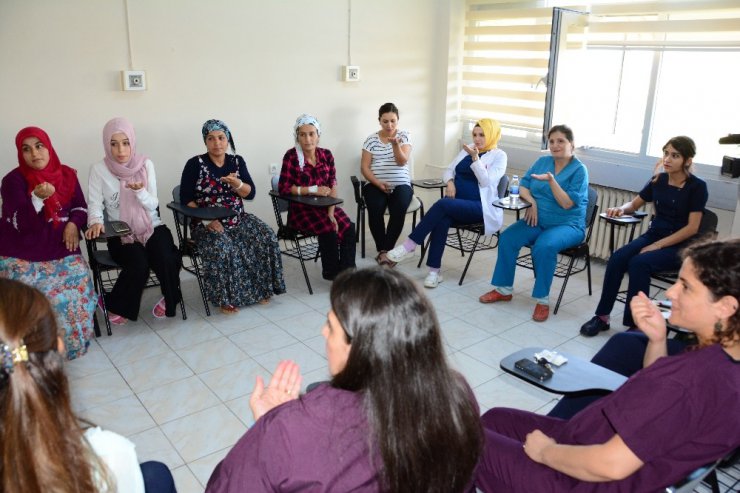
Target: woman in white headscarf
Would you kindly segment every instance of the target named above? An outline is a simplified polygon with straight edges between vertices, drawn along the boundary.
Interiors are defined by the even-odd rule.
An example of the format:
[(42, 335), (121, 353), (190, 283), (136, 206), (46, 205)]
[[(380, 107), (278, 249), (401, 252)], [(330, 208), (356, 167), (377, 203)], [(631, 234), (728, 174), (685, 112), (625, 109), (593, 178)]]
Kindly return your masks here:
[[(333, 155), (328, 149), (318, 147), (321, 131), (321, 127), (317, 119), (311, 115), (303, 114), (296, 120), (294, 127), (295, 147), (288, 150), (284, 155), (279, 183), (279, 193), (285, 195), (308, 195), (336, 197), (336, 172)], [(291, 203), (289, 217), (290, 225), (296, 229), (318, 235), (322, 264), (322, 274), (325, 279), (332, 281), (341, 270), (355, 267), (355, 227), (347, 215), (341, 208), (335, 206), (321, 208)]]

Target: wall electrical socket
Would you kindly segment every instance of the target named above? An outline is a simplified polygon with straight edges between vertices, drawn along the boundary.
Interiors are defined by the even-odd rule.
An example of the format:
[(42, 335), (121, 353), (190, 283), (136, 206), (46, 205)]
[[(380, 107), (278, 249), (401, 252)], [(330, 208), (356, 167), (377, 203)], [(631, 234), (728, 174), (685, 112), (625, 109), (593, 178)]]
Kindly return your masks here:
[(146, 90), (146, 83), (145, 72), (140, 70), (133, 71), (125, 71), (121, 71), (122, 86), (122, 90), (127, 91), (141, 91)]
[(353, 66), (349, 65), (347, 66), (343, 66), (343, 81), (348, 82), (355, 82), (360, 80), (360, 66)]
[(279, 168), (278, 164), (274, 163), (271, 163), (269, 166), (269, 171), (270, 175), (275, 176), (277, 176), (279, 173)]

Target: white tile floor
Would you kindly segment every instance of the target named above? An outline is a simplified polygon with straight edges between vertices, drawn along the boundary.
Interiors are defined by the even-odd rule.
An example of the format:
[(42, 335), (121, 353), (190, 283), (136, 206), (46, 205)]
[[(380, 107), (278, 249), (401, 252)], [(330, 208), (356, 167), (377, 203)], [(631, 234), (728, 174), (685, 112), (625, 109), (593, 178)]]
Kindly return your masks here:
[[(257, 374), (267, 378), (279, 359), (290, 358), (298, 362), (304, 372), (304, 384), (328, 378), (320, 329), (329, 306), (329, 283), (321, 279), (319, 264), (308, 263), (314, 294), (309, 295), (297, 260), (283, 258), (288, 293), (274, 298), (270, 305), (243, 308), (237, 316), (226, 316), (215, 310), (206, 318), (195, 278), (184, 272), (182, 276), (188, 319), (154, 320), (149, 310), (159, 296), (155, 289), (145, 291), (140, 321), (115, 328), (113, 337), (104, 336), (94, 341), (88, 355), (68, 364), (75, 409), (86, 419), (130, 438), (136, 445), (140, 461), (155, 459), (165, 462), (173, 472), (178, 490), (183, 493), (202, 492), (213, 469), (252, 422), (247, 400)], [(425, 290), (436, 306), (451, 364), (463, 373), (473, 387), (482, 411), (495, 406), (508, 406), (545, 413), (552, 407), (557, 397), (501, 372), (498, 365), (500, 358), (524, 346), (547, 346), (589, 359), (615, 330), (587, 340), (578, 334), (579, 326), (592, 315), (599, 296), (604, 267), (597, 263), (593, 266), (593, 296), (589, 297), (585, 272), (570, 280), (559, 313), (542, 324), (531, 321), (533, 302), (529, 297), (533, 280), (531, 272), (518, 268), (514, 300), (510, 303), (483, 306), (476, 298), (488, 290), (497, 251), (477, 253), (462, 287), (457, 284), (465, 260), (456, 251), (447, 249), (443, 262), (444, 281), (437, 289)], [(416, 257), (396, 267), (422, 284), (427, 269), (416, 269)], [(374, 250), (369, 246), (366, 259), (358, 259), (359, 267), (373, 265)], [(562, 282), (556, 279), (552, 287), (553, 305)], [(614, 314), (618, 321), (622, 307), (618, 303)]]

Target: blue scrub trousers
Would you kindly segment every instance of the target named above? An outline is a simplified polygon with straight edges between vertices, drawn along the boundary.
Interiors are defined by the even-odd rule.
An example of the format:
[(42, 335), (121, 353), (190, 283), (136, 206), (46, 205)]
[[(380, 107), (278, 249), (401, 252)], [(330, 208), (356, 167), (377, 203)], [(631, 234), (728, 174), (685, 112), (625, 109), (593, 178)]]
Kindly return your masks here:
[(584, 238), (584, 230), (575, 226), (561, 225), (545, 228), (539, 225), (535, 227), (529, 226), (523, 218), (509, 227), (500, 234), (497, 260), (491, 284), (498, 287), (512, 287), (514, 282), (516, 263), (521, 248), (526, 245), (530, 245), (536, 278), (532, 294), (534, 298), (540, 299), (548, 297), (553, 278), (556, 265), (558, 252), (566, 248), (579, 244)]
[(641, 291), (649, 295), (651, 273), (664, 271), (679, 270), (681, 263), (679, 252), (686, 244), (686, 242), (641, 254), (641, 249), (671, 234), (664, 231), (648, 230), (646, 233), (614, 252), (609, 259), (606, 269), (601, 296), (595, 315), (609, 315), (613, 308), (625, 273), (629, 273), (629, 280), (627, 292), (627, 300), (623, 318), (623, 324), (631, 328), (635, 325), (633, 320), (629, 303), (632, 297)]
[(467, 224), (483, 222), (482, 206), (480, 200), (455, 199), (446, 197), (435, 202), (428, 212), (408, 237), (417, 244), (422, 245), (427, 235), (431, 235), (426, 265), (431, 268), (440, 268), (449, 229), (453, 224)]

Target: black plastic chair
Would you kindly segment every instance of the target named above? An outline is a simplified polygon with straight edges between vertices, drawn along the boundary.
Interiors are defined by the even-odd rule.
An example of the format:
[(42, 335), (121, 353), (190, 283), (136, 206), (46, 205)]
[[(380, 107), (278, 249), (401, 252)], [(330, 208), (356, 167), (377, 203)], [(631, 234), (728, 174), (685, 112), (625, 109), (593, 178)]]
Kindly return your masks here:
[[(174, 187), (172, 193), (173, 197), (173, 201), (166, 206), (173, 211), (175, 222), (175, 226), (178, 242), (178, 249), (183, 260), (182, 264), (182, 268), (196, 277), (199, 287), (206, 314), (210, 317), (210, 310), (208, 301), (206, 295), (202, 275), (203, 265), (195, 241), (187, 236), (191, 220), (197, 219), (198, 209), (181, 204), (180, 197), (180, 185)], [(185, 258), (189, 258), (189, 264), (186, 265)]]
[[(103, 312), (107, 333), (111, 337), (112, 331), (109, 315), (105, 301), (104, 294), (111, 291), (116, 281), (121, 268), (119, 264), (114, 261), (107, 249), (98, 249), (98, 245), (106, 244), (109, 237), (118, 236), (114, 234), (107, 234), (104, 232), (96, 239), (88, 241), (85, 237), (85, 241), (90, 267), (93, 275), (94, 287), (96, 292), (100, 298), (100, 306)], [(150, 270), (149, 278), (145, 286), (146, 288), (159, 286), (160, 285), (154, 273)], [(186, 311), (184, 302), (181, 296), (180, 306), (183, 320), (187, 319)], [(95, 315), (95, 333), (97, 337), (101, 336), (97, 318)], [(111, 231), (110, 225), (106, 221), (105, 230), (106, 232)]]
[[(356, 236), (356, 241), (361, 243), (361, 257), (365, 259), (365, 234), (366, 212), (367, 209), (362, 190), (363, 187), (367, 182), (354, 175), (350, 177), (353, 187), (355, 200), (357, 207), (357, 217), (356, 222), (359, 232)], [(420, 212), (420, 217), (424, 218), (424, 205), (420, 198), (413, 194), (412, 200), (406, 212), (412, 214), (412, 229), (417, 225), (417, 211)]]
[[(483, 251), (495, 249), (498, 245), (499, 236), (499, 232), (486, 236), (485, 234), (485, 225), (482, 221), (478, 223), (452, 225), (456, 230), (447, 235), (446, 246), (459, 251), (464, 258), (465, 253), (469, 253), (467, 262), (459, 280), (458, 285), (462, 285), (474, 255), (478, 251)], [(501, 198), (508, 196), (508, 188), (509, 180), (508, 176), (504, 174), (499, 181), (497, 188), (498, 196)], [(428, 239), (422, 252), (417, 268), (421, 266), (425, 252), (428, 247), (430, 239)]]
[[(285, 200), (280, 198), (278, 188), (279, 176), (273, 176), (271, 180), (271, 190), (269, 194), (271, 198), (276, 221), (278, 227), (277, 236), (279, 241), (281, 241), (281, 253), (286, 256), (299, 260), (309, 292), (312, 296), (313, 292), (305, 265), (305, 261), (313, 259), (316, 263), (320, 254), (317, 234), (301, 231), (288, 226), (289, 203)], [(286, 214), (286, 221), (283, 220), (283, 214)]]
[[(703, 212), (697, 235), (696, 241), (700, 241), (707, 238), (715, 238), (717, 234), (718, 216), (712, 211), (706, 209)], [(666, 271), (656, 272), (651, 274), (651, 287), (658, 289), (652, 295), (652, 297), (657, 297), (657, 295), (666, 290), (676, 282), (678, 278), (678, 270)]]
[[(592, 292), (590, 253), (589, 243), (594, 223), (598, 214), (598, 192), (593, 188), (589, 186), (588, 193), (588, 202), (586, 214), (586, 232), (585, 239), (578, 245), (564, 249), (559, 252), (554, 275), (556, 277), (564, 279), (553, 313), (557, 314), (569, 277), (587, 269), (589, 297)], [(516, 262), (518, 266), (534, 270), (534, 262), (531, 252), (520, 256)]]

